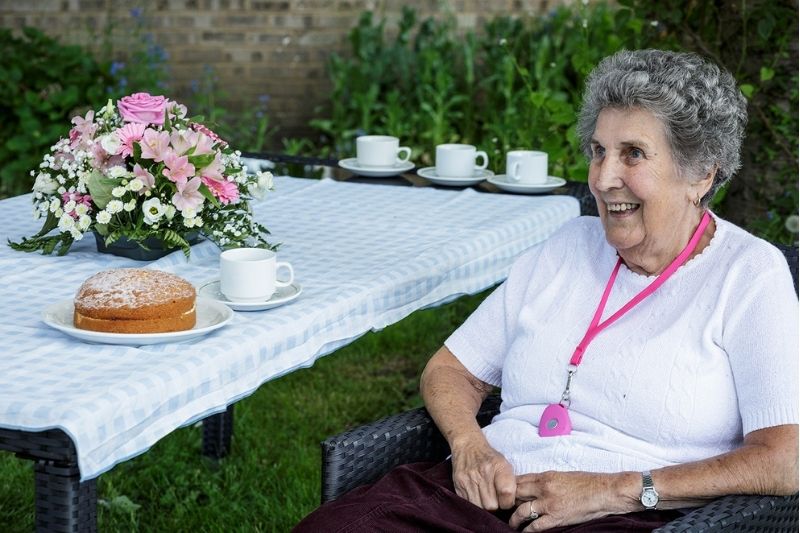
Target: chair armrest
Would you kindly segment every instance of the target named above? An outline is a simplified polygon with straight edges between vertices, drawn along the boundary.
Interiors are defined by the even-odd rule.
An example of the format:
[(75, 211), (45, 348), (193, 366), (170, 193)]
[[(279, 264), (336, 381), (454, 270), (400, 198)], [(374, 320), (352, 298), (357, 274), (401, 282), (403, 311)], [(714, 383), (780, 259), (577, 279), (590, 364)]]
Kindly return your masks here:
[[(397, 465), (423, 461), (442, 461), (450, 454), (448, 445), (425, 408), (419, 408), (386, 417), (375, 422), (352, 429), (327, 439), (321, 443), (322, 457), (321, 503), (332, 500), (358, 486), (374, 482)], [(499, 395), (492, 395), (485, 400), (477, 416), (477, 420), (482, 427), (488, 424), (499, 409), (500, 400)]]
[(654, 533), (677, 533), (681, 532), (694, 533), (741, 531), (772, 533), (791, 532), (798, 532), (798, 494), (791, 496), (772, 496), (732, 495), (720, 498), (683, 516), (655, 530)]

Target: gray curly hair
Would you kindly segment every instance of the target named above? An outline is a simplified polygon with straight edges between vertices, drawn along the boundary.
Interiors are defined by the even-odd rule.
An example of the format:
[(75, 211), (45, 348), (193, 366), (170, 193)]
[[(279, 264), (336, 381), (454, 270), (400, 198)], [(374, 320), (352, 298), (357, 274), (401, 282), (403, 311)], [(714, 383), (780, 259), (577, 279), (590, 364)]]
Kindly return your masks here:
[(731, 74), (694, 53), (648, 50), (622, 51), (603, 59), (588, 76), (577, 128), (582, 150), (591, 158), (591, 141), (599, 113), (605, 108), (640, 108), (650, 111), (664, 124), (675, 162), (680, 172), (691, 178), (700, 178), (717, 167), (711, 188), (701, 201), (706, 206), (718, 189), (726, 183), (740, 167), (740, 150), (747, 121), (746, 101)]

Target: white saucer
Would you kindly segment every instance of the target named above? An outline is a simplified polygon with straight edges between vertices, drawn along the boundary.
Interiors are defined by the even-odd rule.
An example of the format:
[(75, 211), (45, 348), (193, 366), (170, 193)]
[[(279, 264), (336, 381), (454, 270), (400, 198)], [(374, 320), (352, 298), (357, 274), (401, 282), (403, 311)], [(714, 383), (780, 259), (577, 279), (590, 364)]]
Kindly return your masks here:
[(562, 178), (550, 176), (544, 183), (540, 183), (532, 184), (510, 181), (507, 175), (498, 175), (489, 178), (488, 181), (499, 188), (505, 191), (517, 193), (542, 193), (551, 191), (560, 187), (566, 184), (566, 180)]
[(436, 167), (425, 167), (417, 171), (418, 175), (430, 181), (435, 184), (447, 186), (468, 186), (478, 183), (494, 176), (494, 172), (487, 169), (476, 169), (473, 176), (463, 177), (446, 177), (436, 175)]
[(86, 342), (93, 343), (137, 346), (144, 345), (184, 341), (203, 336), (223, 326), (234, 317), (231, 309), (221, 303), (205, 298), (196, 298), (196, 324), (193, 329), (183, 331), (163, 333), (135, 334), (110, 333), (85, 330), (74, 327), (73, 318), (74, 308), (73, 299), (64, 300), (50, 305), (42, 313), (42, 318), (45, 324), (73, 337)]
[(224, 304), (234, 310), (239, 311), (260, 311), (276, 307), (292, 301), (298, 297), (302, 292), (302, 288), (298, 283), (293, 283), (288, 286), (282, 287), (277, 287), (275, 292), (270, 299), (242, 302), (244, 301), (230, 301), (225, 295), (220, 292), (220, 280), (212, 280), (200, 286), (198, 294)]
[(368, 177), (386, 177), (398, 175), (414, 168), (414, 164), (409, 161), (398, 163), (392, 166), (386, 167), (360, 167), (356, 158), (350, 158), (339, 161), (339, 166), (355, 174)]

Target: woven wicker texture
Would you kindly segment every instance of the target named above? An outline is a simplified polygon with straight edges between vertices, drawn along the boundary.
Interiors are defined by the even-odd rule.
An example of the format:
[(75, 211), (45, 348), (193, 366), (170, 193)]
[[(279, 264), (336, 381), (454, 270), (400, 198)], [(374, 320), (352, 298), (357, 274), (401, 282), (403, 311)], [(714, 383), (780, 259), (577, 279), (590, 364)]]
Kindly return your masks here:
[[(396, 465), (419, 461), (443, 460), (449, 453), (446, 443), (425, 409), (417, 409), (387, 417), (371, 424), (359, 427), (329, 438), (322, 443), (322, 503), (335, 499), (353, 488), (375, 481)], [(798, 494), (786, 497), (735, 495), (720, 498), (656, 530), (660, 533), (689, 532), (694, 533), (739, 531), (773, 533), (798, 531)], [(477, 417), (481, 427), (489, 423), (499, 409), (500, 397), (492, 394), (483, 404)], [(793, 276), (796, 293), (798, 286), (798, 247), (778, 245), (786, 258)]]
[(226, 411), (208, 417), (203, 420), (203, 433), (202, 454), (207, 457), (214, 459), (220, 459), (226, 456), (230, 452), (231, 446), (231, 439), (233, 434), (234, 406), (233, 404), (227, 407)]
[(35, 467), (36, 513), (36, 530), (51, 532), (96, 532), (96, 483), (94, 479), (81, 483), (77, 465), (65, 466), (44, 462), (36, 462)]

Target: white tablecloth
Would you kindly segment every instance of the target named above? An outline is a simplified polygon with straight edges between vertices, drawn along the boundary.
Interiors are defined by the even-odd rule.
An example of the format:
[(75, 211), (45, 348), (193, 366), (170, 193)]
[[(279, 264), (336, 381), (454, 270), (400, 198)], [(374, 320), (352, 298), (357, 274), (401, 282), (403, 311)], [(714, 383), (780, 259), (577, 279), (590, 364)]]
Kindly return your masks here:
[(63, 429), (76, 445), (82, 479), (89, 479), (142, 452), (175, 429), (225, 409), (227, 405), (252, 393), (262, 383), (305, 366), (370, 330), (378, 330), (423, 307), (441, 304), (462, 294), (475, 293), (504, 279), (513, 260), (523, 251), (551, 234), (557, 227), (580, 212), (575, 198), (559, 196), (532, 197), (432, 189), (277, 177), (276, 191), (254, 207), (257, 218), (271, 229), (273, 242), (280, 242), (279, 259), (291, 262), (303, 293), (291, 304), (261, 312), (238, 312), (227, 326), (199, 340), (138, 347), (85, 344), (43, 324), (40, 313), (48, 304), (72, 297), (82, 281), (97, 271), (113, 267), (148, 266), (179, 274), (198, 286), (218, 275), (219, 250), (209, 241), (194, 246), (188, 263), (180, 251), (148, 264), (97, 253), (93, 238), (84, 238), (63, 258), (13, 251), (4, 243), (38, 231), (28, 195), (0, 201), (0, 344), (0, 427), (28, 430)]

